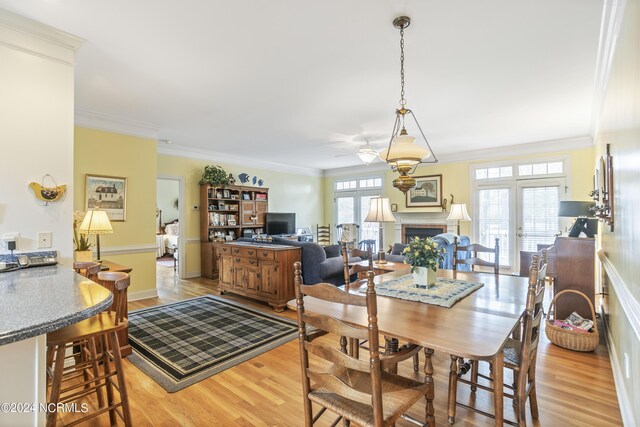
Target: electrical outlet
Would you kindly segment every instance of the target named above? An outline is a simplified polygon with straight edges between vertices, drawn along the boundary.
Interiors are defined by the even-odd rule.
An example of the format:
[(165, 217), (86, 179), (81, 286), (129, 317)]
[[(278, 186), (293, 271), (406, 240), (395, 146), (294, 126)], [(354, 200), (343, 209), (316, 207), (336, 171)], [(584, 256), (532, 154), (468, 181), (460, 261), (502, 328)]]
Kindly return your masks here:
[(626, 379), (630, 379), (631, 377), (630, 366), (630, 362), (628, 353), (625, 352), (623, 356), (624, 364), (624, 370)]
[(41, 249), (51, 248), (52, 246), (52, 232), (38, 232), (37, 234), (38, 248)]

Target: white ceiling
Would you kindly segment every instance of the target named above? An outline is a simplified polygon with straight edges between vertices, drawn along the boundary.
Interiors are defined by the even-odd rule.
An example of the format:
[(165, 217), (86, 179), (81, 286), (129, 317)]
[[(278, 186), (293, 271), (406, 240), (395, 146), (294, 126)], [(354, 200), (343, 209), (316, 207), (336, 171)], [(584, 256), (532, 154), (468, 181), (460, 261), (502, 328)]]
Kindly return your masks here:
[(391, 130), (399, 96), (399, 33), (390, 23), (397, 15), (408, 14), (413, 20), (406, 32), (406, 97), (437, 155), (588, 135), (590, 131), (599, 33), (604, 0), (427, 0), (335, 0), (313, 1), (291, 0), (189, 0), (0, 0), (0, 7), (44, 23), (87, 40), (77, 53), (75, 110), (146, 124), (158, 130), (158, 138), (173, 141), (172, 147), (186, 147), (285, 164), (327, 169), (362, 164), (354, 154), (368, 136), (383, 146)]

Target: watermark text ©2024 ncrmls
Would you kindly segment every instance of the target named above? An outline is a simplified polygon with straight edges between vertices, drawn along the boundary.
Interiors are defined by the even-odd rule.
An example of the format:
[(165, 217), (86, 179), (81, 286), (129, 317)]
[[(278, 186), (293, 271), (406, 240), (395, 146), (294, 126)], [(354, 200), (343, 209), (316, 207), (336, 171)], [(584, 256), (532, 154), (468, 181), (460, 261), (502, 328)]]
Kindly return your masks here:
[(0, 404), (0, 412), (5, 413), (16, 413), (37, 412), (35, 411), (46, 413), (54, 412), (67, 413), (86, 413), (89, 409), (89, 405), (86, 403), (38, 403), (4, 402)]

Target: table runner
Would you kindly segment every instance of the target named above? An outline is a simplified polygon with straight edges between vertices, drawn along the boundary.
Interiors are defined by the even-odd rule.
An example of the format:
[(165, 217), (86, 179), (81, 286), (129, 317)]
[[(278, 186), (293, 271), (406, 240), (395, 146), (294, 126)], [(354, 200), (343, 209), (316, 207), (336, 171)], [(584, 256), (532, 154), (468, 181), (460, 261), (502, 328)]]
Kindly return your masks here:
[[(483, 283), (452, 279), (438, 277), (435, 285), (429, 288), (418, 288), (414, 283), (412, 274), (409, 274), (398, 278), (375, 285), (376, 294), (380, 295), (426, 303), (446, 307), (451, 307), (458, 301), (483, 286)], [(362, 286), (360, 290), (366, 292), (366, 286)]]

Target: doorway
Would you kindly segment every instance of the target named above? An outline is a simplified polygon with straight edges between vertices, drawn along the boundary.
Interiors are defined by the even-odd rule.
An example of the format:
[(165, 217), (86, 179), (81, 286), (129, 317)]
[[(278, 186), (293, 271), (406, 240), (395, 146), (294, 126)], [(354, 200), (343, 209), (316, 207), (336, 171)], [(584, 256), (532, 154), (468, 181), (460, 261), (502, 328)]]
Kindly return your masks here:
[(156, 188), (156, 244), (157, 248), (156, 261), (156, 272), (157, 278), (182, 278), (184, 274), (183, 264), (185, 264), (183, 211), (184, 187), (182, 178), (176, 177), (158, 177)]

